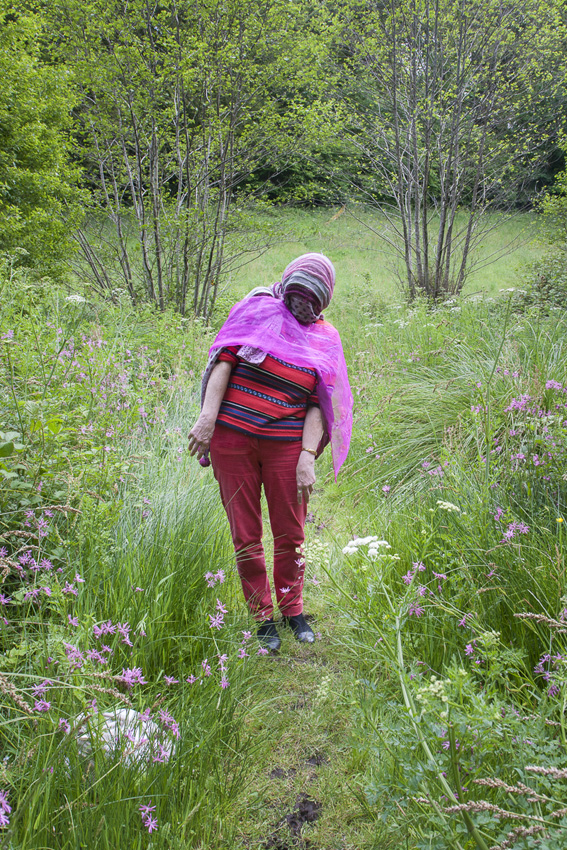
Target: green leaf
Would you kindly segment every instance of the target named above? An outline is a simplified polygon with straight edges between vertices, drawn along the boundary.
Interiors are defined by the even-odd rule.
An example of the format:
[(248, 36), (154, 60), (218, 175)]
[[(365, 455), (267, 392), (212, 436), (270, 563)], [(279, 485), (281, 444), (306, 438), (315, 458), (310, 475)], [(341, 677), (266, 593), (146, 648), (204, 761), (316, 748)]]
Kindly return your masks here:
[(62, 428), (62, 421), (59, 417), (55, 417), (47, 421), (47, 426), (50, 432), (55, 435), (59, 434)]
[(10, 441), (0, 443), (0, 457), (6, 457), (12, 455), (15, 450), (14, 442)]

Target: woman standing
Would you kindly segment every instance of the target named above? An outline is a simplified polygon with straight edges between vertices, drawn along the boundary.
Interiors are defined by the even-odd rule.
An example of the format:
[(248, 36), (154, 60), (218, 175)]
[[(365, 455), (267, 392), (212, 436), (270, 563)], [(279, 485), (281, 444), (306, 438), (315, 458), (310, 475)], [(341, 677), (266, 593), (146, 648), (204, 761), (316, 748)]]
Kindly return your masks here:
[(203, 381), (202, 411), (189, 436), (189, 450), (206, 464), (208, 450), (229, 522), (245, 599), (254, 618), (259, 621), (258, 638), (267, 648), (276, 651), (281, 643), (273, 618), (274, 609), (262, 543), (261, 489), (263, 485), (274, 539), (274, 581), (276, 600), (284, 620), (299, 641), (314, 642), (314, 635), (303, 614), (304, 559), (302, 553), (307, 504), (315, 482), (314, 460), (330, 440), (336, 475), (348, 451), (352, 420), (352, 400), (339, 333), (320, 315), (330, 302), (335, 282), (335, 270), (330, 260), (322, 254), (310, 253), (295, 259), (285, 270), (281, 281), (270, 288), (259, 288), (235, 305), (212, 346)]

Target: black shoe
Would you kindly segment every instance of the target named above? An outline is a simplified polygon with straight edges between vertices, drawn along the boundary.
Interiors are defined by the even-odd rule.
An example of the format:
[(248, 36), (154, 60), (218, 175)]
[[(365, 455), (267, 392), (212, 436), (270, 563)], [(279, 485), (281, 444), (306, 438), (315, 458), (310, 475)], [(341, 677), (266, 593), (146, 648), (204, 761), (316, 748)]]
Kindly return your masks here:
[(278, 633), (273, 618), (262, 622), (257, 631), (257, 636), (261, 645), (273, 652), (277, 652), (280, 648), (281, 644), (281, 640)]
[(293, 616), (284, 616), (283, 620), (291, 629), (296, 639), (301, 642), (312, 643), (315, 641), (315, 636), (311, 628), (305, 619), (303, 613)]

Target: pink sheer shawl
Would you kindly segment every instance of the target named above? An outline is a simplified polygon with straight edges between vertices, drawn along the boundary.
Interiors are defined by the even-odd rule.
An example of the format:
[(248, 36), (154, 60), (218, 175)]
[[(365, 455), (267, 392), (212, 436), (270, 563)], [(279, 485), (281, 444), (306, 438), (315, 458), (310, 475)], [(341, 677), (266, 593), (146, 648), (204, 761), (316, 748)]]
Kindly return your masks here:
[(209, 352), (209, 364), (212, 365), (221, 348), (236, 345), (257, 348), (299, 367), (306, 367), (315, 370), (318, 376), (317, 392), (326, 430), (330, 438), (335, 480), (348, 452), (352, 427), (352, 398), (342, 346), (338, 331), (329, 323), (323, 320), (307, 326), (300, 324), (293, 316), (282, 301), (267, 295), (248, 296), (233, 307), (226, 321), (220, 330)]

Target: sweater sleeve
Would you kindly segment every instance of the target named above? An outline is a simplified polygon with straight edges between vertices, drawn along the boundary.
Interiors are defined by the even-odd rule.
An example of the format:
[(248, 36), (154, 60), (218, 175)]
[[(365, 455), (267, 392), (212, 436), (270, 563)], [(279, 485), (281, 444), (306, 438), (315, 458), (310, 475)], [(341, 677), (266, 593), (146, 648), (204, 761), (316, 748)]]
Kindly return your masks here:
[(319, 399), (317, 393), (317, 383), (312, 393), (308, 396), (307, 401), (307, 407), (320, 407)]
[(234, 367), (238, 362), (238, 358), (237, 353), (239, 346), (224, 347), (218, 356), (218, 360), (231, 363)]

